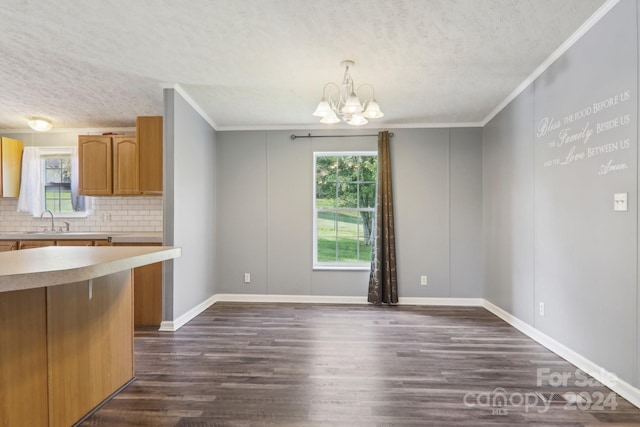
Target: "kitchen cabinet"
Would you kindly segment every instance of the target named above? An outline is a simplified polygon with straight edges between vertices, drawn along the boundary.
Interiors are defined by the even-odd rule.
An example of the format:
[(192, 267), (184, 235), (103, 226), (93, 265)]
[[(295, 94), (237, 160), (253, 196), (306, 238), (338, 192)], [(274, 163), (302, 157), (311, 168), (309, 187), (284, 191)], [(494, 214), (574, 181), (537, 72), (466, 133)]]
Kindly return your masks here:
[(25, 249), (37, 248), (42, 247), (53, 246), (55, 245), (55, 241), (45, 240), (24, 240), (18, 242), (18, 249), (22, 250)]
[[(162, 319), (162, 263), (155, 263), (133, 269), (134, 289), (134, 326), (160, 326)], [(22, 250), (50, 246), (161, 246), (161, 243), (137, 242), (126, 242), (112, 243), (108, 240), (103, 239), (99, 240), (64, 239), (56, 240), (29, 240), (16, 241), (10, 240), (0, 240), (0, 252), (12, 250)]]
[(18, 197), (20, 189), (21, 169), (22, 161), (23, 145), (22, 141), (5, 137), (0, 137), (0, 196), (5, 197)]
[(67, 248), (63, 251), (53, 251), (48, 248), (0, 255), (0, 265), (14, 263), (18, 267), (7, 271), (0, 271), (0, 426), (66, 427), (77, 424), (86, 414), (95, 409), (134, 379), (133, 289), (131, 268), (143, 266), (146, 262), (171, 259), (181, 255), (178, 248), (148, 248)]
[(136, 119), (136, 135), (82, 135), (78, 137), (79, 157), (79, 191), (80, 195), (97, 196), (124, 195), (161, 195), (163, 184), (163, 116), (141, 116)]
[(6, 251), (17, 250), (18, 248), (18, 241), (0, 241), (0, 252)]
[(112, 141), (113, 147), (113, 195), (135, 195), (140, 194), (139, 185), (139, 147), (136, 136), (114, 136)]
[(135, 135), (80, 135), (78, 139), (79, 165), (79, 194), (93, 196), (122, 195), (139, 195), (139, 154), (138, 143)]
[(84, 195), (98, 196), (103, 195), (111, 195), (113, 191), (112, 166), (112, 140), (111, 136), (95, 135), (83, 135), (79, 137), (78, 145), (79, 165), (79, 194)]
[[(155, 263), (140, 267), (134, 268), (134, 326), (160, 326), (162, 319), (162, 263)], [(113, 243), (114, 246), (160, 246), (160, 243)]]
[(97, 246), (93, 240), (57, 240), (59, 241), (55, 241), (55, 245), (58, 246)]
[(136, 136), (138, 140), (140, 157), (139, 170), (139, 188), (141, 193), (150, 195), (157, 194), (162, 194), (163, 188), (163, 116), (141, 116), (136, 118)]
[(27, 240), (22, 240), (18, 241), (10, 240), (0, 240), (0, 252), (14, 250), (21, 250), (51, 246), (111, 246), (110, 242), (107, 240), (79, 240), (81, 239), (74, 240), (70, 239), (52, 240), (34, 240), (31, 239)]

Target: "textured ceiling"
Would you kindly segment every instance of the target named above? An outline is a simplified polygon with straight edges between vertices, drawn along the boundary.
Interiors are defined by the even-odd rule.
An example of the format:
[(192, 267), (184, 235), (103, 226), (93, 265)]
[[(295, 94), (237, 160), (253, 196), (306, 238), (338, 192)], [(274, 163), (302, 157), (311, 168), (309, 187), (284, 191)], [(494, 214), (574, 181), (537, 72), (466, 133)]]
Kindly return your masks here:
[(137, 115), (162, 115), (162, 84), (178, 84), (201, 108), (218, 129), (321, 128), (313, 113), (325, 82), (340, 82), (344, 70), (339, 66), (342, 60), (351, 59), (357, 62), (351, 73), (357, 85), (371, 82), (385, 117), (366, 126), (425, 126), (436, 123), (480, 123), (603, 4), (606, 0), (333, 0), (313, 1), (273, 0), (191, 0), (187, 2), (150, 0), (3, 0), (0, 12), (2, 31), (0, 46), (0, 129), (25, 129), (28, 115), (50, 117), (56, 128), (119, 127), (133, 126)]

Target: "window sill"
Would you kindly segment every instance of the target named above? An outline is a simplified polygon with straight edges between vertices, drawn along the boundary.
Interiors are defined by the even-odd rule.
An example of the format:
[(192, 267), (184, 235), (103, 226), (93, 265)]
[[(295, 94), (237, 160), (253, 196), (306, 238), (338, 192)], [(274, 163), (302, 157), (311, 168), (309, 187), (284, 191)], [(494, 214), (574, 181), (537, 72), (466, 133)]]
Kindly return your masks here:
[(370, 265), (364, 266), (325, 266), (315, 265), (313, 267), (313, 271), (370, 271)]

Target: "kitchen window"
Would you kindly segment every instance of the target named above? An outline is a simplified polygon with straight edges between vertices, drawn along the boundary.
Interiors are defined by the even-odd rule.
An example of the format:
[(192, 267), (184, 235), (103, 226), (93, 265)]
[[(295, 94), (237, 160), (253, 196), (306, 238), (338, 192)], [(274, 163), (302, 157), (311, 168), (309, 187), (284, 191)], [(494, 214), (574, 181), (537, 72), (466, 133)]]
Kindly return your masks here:
[(44, 177), (43, 181), (44, 185), (45, 209), (55, 213), (72, 212), (76, 211), (73, 205), (71, 190), (71, 159), (69, 155), (68, 157), (48, 157), (43, 159), (44, 164), (43, 167)]
[(316, 152), (314, 156), (314, 224), (313, 240), (314, 248), (314, 269), (369, 269), (373, 239), (372, 232), (375, 222), (377, 152)]
[(40, 217), (45, 210), (49, 210), (54, 213), (56, 217), (84, 217), (88, 216), (87, 198), (77, 195), (78, 169), (77, 149), (73, 147), (33, 147), (27, 146), (23, 151), (21, 181), (17, 210), (21, 212), (29, 212), (35, 217)]

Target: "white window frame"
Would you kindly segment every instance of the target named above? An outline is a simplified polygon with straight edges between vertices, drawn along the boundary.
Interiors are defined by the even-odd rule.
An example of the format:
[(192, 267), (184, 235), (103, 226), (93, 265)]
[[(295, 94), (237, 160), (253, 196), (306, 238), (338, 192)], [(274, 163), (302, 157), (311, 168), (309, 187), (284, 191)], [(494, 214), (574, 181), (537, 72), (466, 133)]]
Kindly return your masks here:
[[(46, 192), (44, 188), (46, 184), (45, 159), (50, 158), (71, 157), (73, 154), (73, 147), (40, 147), (40, 168), (42, 179), (41, 178), (42, 187), (43, 207), (46, 207)], [(89, 208), (87, 207), (85, 211), (54, 212), (55, 218), (85, 218), (89, 216)], [(34, 218), (40, 218), (40, 215), (34, 215)]]
[[(370, 270), (370, 261), (362, 262), (320, 262), (318, 260), (318, 237), (317, 233), (318, 227), (318, 209), (316, 205), (317, 161), (317, 157), (332, 157), (355, 156), (378, 156), (378, 151), (318, 151), (313, 153), (313, 215), (313, 270), (347, 270), (366, 271)], [(342, 208), (336, 208), (336, 210), (360, 210), (362, 209)], [(365, 210), (370, 210), (375, 214), (377, 208), (373, 207)]]

